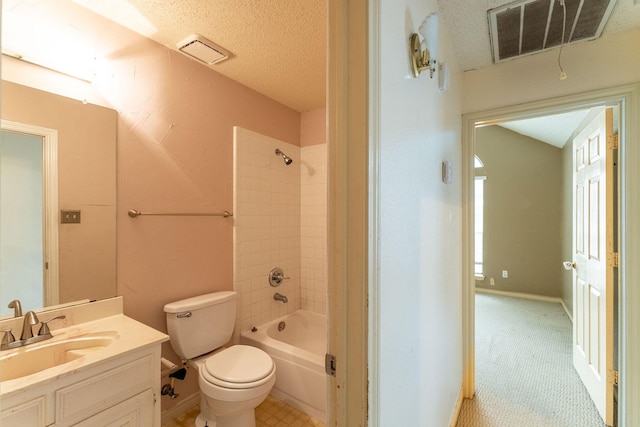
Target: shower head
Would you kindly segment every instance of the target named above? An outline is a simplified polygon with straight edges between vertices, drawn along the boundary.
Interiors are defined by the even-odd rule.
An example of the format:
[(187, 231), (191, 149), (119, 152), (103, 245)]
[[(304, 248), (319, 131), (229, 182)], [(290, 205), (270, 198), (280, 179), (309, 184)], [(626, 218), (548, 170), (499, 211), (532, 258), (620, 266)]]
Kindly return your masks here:
[(275, 154), (281, 156), (286, 165), (290, 165), (293, 161), (293, 159), (288, 156), (279, 149), (275, 149)]

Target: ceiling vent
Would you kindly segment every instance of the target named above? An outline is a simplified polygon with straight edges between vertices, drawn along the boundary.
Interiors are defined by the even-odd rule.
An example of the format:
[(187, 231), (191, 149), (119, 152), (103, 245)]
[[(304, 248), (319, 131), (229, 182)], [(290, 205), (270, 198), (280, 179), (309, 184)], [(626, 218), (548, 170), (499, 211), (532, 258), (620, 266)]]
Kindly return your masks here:
[(176, 45), (179, 50), (186, 55), (203, 63), (210, 65), (223, 61), (229, 57), (229, 52), (202, 36), (196, 34), (192, 34), (179, 42)]
[(562, 38), (564, 15), (562, 1), (566, 7), (566, 23), (564, 44), (568, 44), (596, 39), (600, 36), (615, 5), (615, 0), (524, 0), (487, 11), (488, 15), (493, 58), (494, 63), (546, 50), (559, 46)]

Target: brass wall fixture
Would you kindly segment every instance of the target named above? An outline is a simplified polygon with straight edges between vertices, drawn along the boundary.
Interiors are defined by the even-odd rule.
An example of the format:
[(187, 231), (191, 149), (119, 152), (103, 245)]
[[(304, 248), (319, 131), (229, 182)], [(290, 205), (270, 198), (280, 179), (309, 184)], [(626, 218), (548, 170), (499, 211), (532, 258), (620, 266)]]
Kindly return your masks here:
[(426, 17), (419, 28), (419, 32), (423, 39), (422, 42), (418, 33), (413, 33), (410, 38), (410, 53), (412, 69), (414, 76), (418, 77), (422, 71), (429, 70), (431, 79), (436, 71), (436, 62), (438, 42), (438, 13), (432, 13)]

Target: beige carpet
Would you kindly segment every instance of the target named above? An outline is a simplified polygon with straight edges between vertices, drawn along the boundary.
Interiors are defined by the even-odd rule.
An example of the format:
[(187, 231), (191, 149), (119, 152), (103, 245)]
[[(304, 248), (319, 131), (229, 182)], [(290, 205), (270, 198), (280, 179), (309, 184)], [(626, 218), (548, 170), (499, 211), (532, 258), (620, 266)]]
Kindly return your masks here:
[(572, 339), (571, 322), (560, 304), (479, 293), (476, 297), (476, 397), (463, 403), (457, 427), (603, 427), (603, 423), (572, 365)]

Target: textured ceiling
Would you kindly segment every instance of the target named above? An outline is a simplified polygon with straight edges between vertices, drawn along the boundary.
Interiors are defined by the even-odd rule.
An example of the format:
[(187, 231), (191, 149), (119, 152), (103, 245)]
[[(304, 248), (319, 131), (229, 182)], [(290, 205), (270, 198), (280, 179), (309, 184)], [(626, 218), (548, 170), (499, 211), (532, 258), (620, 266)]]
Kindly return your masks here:
[(558, 47), (563, 39), (564, 31), (564, 44), (597, 39), (604, 28), (615, 5), (616, 0), (564, 0), (564, 6), (553, 0), (520, 0), (520, 3), (514, 3), (489, 11), (489, 20), (494, 62), (510, 59), (520, 56)]
[(176, 49), (176, 43), (192, 33), (200, 34), (231, 52), (231, 58), (210, 67), (215, 70), (300, 112), (325, 107), (326, 53), (326, 0), (169, 0), (73, 0), (78, 3), (98, 13), (172, 49)]
[[(232, 58), (211, 68), (299, 111), (306, 111), (325, 106), (326, 80), (326, 0), (87, 0), (73, 0), (170, 48), (175, 48), (175, 43), (191, 33), (199, 33), (233, 53)], [(490, 44), (487, 11), (513, 2), (513, 0), (438, 0), (439, 10), (452, 41), (458, 62), (464, 71), (485, 67), (493, 64)], [(602, 36), (640, 27), (640, 5), (638, 0), (618, 0)]]
[[(492, 58), (489, 34), (487, 11), (513, 2), (513, 0), (438, 0), (440, 13), (445, 23), (452, 41), (457, 60), (462, 70), (467, 71), (486, 67), (492, 65)], [(633, 29), (640, 28), (640, 3), (636, 0), (617, 0), (617, 3), (606, 26), (603, 31), (602, 36)]]
[[(325, 106), (326, 88), (326, 38), (327, 27), (326, 0), (76, 0), (72, 1), (175, 50), (175, 43), (192, 33), (198, 33), (231, 52), (230, 59), (211, 66), (212, 69), (300, 112), (309, 111)], [(488, 10), (510, 3), (512, 0), (437, 0), (444, 26), (452, 41), (457, 59), (463, 71), (492, 65), (487, 14)], [(603, 32), (603, 36), (640, 27), (640, 0), (618, 0), (613, 12)], [(25, 23), (27, 29), (46, 24), (46, 14), (54, 10), (63, 10), (71, 0), (3, 0), (3, 24), (7, 24), (7, 9), (16, 14), (22, 10), (36, 14), (40, 13), (43, 20), (35, 24)], [(89, 43), (105, 45), (105, 38), (119, 36), (101, 33), (100, 16), (90, 22), (83, 13), (83, 23), (73, 27), (75, 42), (84, 36)], [(6, 25), (3, 25), (3, 49), (6, 39), (4, 35)], [(39, 43), (52, 49), (51, 43)]]

